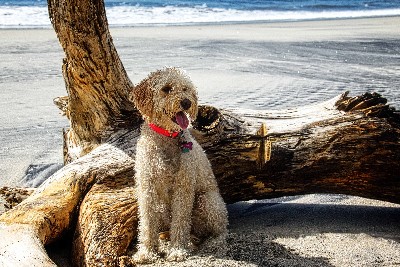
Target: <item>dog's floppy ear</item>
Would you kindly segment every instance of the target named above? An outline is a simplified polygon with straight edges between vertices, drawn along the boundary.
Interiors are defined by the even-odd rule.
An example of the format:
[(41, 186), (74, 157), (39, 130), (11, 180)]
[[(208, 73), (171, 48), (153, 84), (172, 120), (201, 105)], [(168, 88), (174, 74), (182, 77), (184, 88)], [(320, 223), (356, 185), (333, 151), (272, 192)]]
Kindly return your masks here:
[(150, 81), (151, 80), (147, 78), (138, 84), (132, 91), (130, 95), (130, 100), (134, 103), (136, 107), (145, 118), (151, 118), (151, 116), (153, 108), (153, 91), (151, 87)]

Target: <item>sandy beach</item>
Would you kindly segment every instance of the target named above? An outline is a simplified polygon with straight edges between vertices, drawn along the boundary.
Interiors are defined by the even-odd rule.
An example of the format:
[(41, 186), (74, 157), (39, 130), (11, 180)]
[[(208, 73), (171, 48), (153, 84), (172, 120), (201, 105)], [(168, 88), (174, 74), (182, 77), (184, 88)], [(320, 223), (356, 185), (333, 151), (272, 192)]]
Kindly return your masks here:
[[(400, 17), (248, 24), (110, 28), (113, 39), (128, 74), (136, 84), (150, 72), (165, 66), (178, 66), (185, 69), (198, 87), (200, 102), (222, 108), (265, 109), (281, 109), (322, 102), (348, 90), (354, 95), (366, 92), (377, 92), (387, 97), (390, 104), (400, 109), (400, 95), (398, 87), (400, 83)], [(186, 262), (161, 266), (388, 266), (400, 266), (400, 205), (344, 195), (307, 195), (269, 200), (236, 203), (229, 206), (230, 230), (228, 241), (228, 256), (222, 259), (193, 256)], [(35, 187), (62, 166), (62, 128), (68, 126), (68, 121), (60, 115), (52, 99), (66, 94), (61, 69), (63, 52), (52, 29), (0, 29), (0, 185)], [(60, 250), (49, 247), (49, 251), (60, 266), (67, 266), (65, 259), (60, 263)], [(3, 206), (0, 202), (0, 214)]]

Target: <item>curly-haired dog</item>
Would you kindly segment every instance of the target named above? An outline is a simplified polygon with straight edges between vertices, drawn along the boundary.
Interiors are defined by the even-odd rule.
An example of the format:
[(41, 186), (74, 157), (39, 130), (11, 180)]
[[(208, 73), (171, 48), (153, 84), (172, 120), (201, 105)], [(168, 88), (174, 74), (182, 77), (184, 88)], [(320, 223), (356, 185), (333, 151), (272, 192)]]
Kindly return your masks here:
[(170, 237), (170, 243), (167, 252), (167, 261), (183, 261), (189, 253), (191, 234), (201, 239), (209, 238), (207, 244), (216, 244), (215, 248), (223, 245), (227, 232), (227, 211), (209, 162), (203, 150), (190, 134), (188, 128), (191, 119), (196, 118), (197, 114), (197, 90), (190, 80), (181, 70), (174, 68), (168, 68), (152, 73), (133, 90), (132, 96), (134, 103), (145, 119), (137, 145), (136, 161), (135, 165), (139, 212), (139, 220), (138, 251), (134, 256), (134, 260), (138, 263), (147, 263), (155, 261), (158, 257), (159, 235), (160, 231), (169, 231)]

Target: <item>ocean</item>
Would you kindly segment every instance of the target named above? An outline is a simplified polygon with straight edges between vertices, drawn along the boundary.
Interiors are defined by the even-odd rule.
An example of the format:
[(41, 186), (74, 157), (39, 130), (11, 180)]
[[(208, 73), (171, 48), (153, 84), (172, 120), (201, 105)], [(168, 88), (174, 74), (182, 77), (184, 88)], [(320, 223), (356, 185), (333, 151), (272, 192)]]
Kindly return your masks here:
[[(156, 25), (174, 25), (247, 23), (273, 21), (288, 21), (345, 18), (376, 17), (400, 15), (400, 0), (247, 0), (243, 1), (231, 0), (172, 0), (168, 1), (154, 0), (106, 0), (105, 3), (110, 27), (122, 27)], [(51, 26), (48, 16), (46, 0), (0, 0), (0, 28), (47, 28)]]

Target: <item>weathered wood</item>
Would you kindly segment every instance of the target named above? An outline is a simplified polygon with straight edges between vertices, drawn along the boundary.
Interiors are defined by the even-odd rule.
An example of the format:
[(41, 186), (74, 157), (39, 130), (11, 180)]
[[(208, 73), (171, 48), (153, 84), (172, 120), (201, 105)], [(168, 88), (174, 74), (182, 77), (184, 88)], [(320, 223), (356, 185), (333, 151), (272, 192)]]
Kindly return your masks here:
[[(80, 207), (79, 216), (74, 238), (72, 260), (75, 266), (107, 266), (109, 267), (118, 266), (119, 258), (126, 254), (127, 249), (132, 240), (137, 235), (137, 204), (136, 204), (133, 174), (133, 170), (107, 179), (95, 184), (85, 197)], [(94, 240), (101, 240), (101, 242), (94, 242)]]
[[(218, 111), (211, 107), (205, 108), (200, 114), (213, 113), (214, 119), (206, 123), (214, 125), (207, 129), (207, 134), (194, 133), (205, 149), (211, 162), (225, 200), (229, 203), (242, 200), (278, 197), (288, 195), (315, 193), (337, 193), (354, 195), (399, 203), (400, 180), (398, 174), (400, 170), (400, 116), (395, 110), (383, 104), (386, 100), (377, 94), (368, 94), (352, 98), (345, 95), (322, 104), (294, 111), (277, 113), (243, 111), (240, 117), (227, 113), (214, 114)], [(260, 168), (260, 161), (266, 160), (262, 156), (265, 151), (265, 137), (255, 133), (264, 123), (273, 130), (266, 136), (273, 139), (271, 159)], [(338, 111), (337, 107), (348, 110), (346, 113)]]
[[(400, 142), (399, 115), (383, 104), (373, 105), (384, 100), (377, 95), (364, 95), (359, 105), (364, 107), (361, 111), (353, 111), (349, 113), (335, 116), (318, 121), (285, 131), (276, 131), (268, 135), (275, 139), (272, 148), (271, 160), (266, 163), (263, 168), (259, 168), (260, 147), (262, 150), (264, 137), (253, 135), (249, 132), (234, 134), (219, 142), (215, 142), (210, 146), (204, 145), (213, 167), (214, 171), (220, 182), (220, 187), (225, 200), (230, 203), (242, 200), (268, 198), (292, 195), (315, 193), (336, 193), (354, 195), (399, 203), (400, 180), (398, 174), (400, 170)], [(271, 120), (259, 118), (252, 118), (253, 125), (268, 124)], [(314, 114), (324, 113), (324, 109), (335, 108), (326, 106), (320, 110), (315, 107)], [(342, 105), (347, 99), (345, 95), (338, 104)], [(380, 118), (376, 117), (378, 113)]]
[(1, 187), (0, 190), (0, 197), (4, 198), (5, 203), (4, 204), (4, 208), (8, 210), (11, 209), (27, 198), (30, 195), (34, 192), (34, 189), (26, 188), (17, 188), (5, 187)]
[(127, 75), (115, 48), (109, 30), (103, 1), (85, 0), (69, 0), (65, 1), (49, 0), (48, 5), (50, 18), (66, 56), (63, 62), (63, 74), (69, 99), (61, 99), (69, 107), (63, 110), (70, 121), (71, 127), (66, 133), (66, 145), (69, 149), (66, 158), (70, 161), (86, 154), (105, 140), (123, 123), (138, 123), (140, 117), (128, 99), (128, 94), (133, 86)]
[[(0, 258), (1, 266), (14, 266), (10, 263), (22, 261), (27, 262), (27, 266), (55, 266), (47, 256), (43, 246), (59, 238), (74, 224), (79, 207), (84, 197), (94, 184), (125, 174), (130, 174), (128, 180), (132, 180), (131, 174), (134, 164), (134, 152), (139, 129), (133, 129), (129, 131), (122, 131), (117, 133), (106, 143), (101, 145), (86, 155), (70, 163), (52, 176), (29, 197), (14, 208), (0, 216)], [(30, 243), (26, 249), (25, 253), (18, 253), (21, 244), (25, 244)], [(19, 229), (25, 234), (10, 236)], [(107, 218), (111, 221), (112, 214), (117, 215), (109, 212)], [(130, 220), (136, 220), (132, 216)], [(49, 265), (43, 265), (44, 261)], [(128, 230), (133, 233), (133, 229)]]

